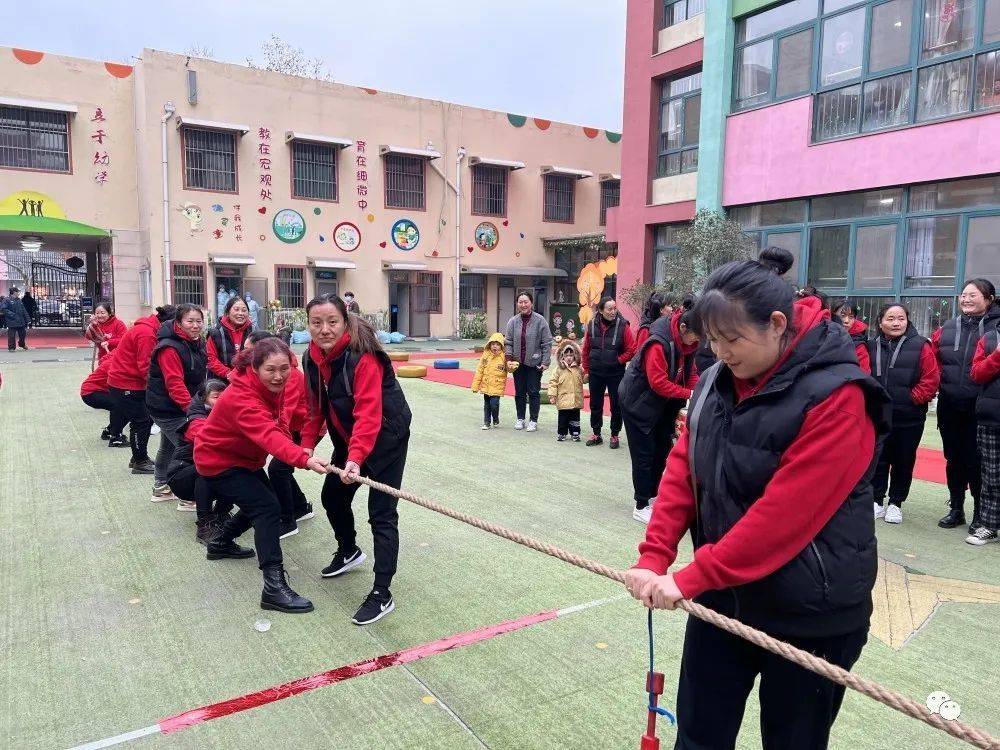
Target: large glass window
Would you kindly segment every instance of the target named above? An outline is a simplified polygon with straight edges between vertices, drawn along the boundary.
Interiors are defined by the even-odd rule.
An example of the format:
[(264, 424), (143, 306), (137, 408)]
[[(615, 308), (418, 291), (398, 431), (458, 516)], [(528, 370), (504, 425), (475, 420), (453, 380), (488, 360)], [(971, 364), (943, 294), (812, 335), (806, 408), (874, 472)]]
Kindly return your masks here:
[(706, 0), (665, 0), (664, 6), (663, 23), (663, 27), (668, 27), (679, 23), (704, 13)]
[(677, 234), (679, 230), (685, 228), (687, 224), (664, 224), (653, 227), (654, 237), (653, 282), (657, 286), (667, 284), (666, 269), (668, 254), (678, 251)]
[(769, 226), (804, 223), (806, 219), (807, 201), (803, 200), (795, 200), (734, 207), (730, 210), (730, 216), (745, 228), (756, 228)]
[(70, 172), (69, 119), (68, 113), (7, 106), (0, 106), (0, 167), (6, 167), (58, 172)]
[(887, 216), (901, 213), (903, 201), (903, 188), (891, 188), (890, 189), (842, 194), (816, 197), (811, 200), (811, 220), (816, 221), (828, 221), (857, 218)]
[(898, 227), (896, 223), (881, 225), (865, 225), (857, 227), (855, 244), (854, 289), (887, 289), (893, 286), (893, 272)]
[(991, 206), (1000, 204), (1000, 176), (994, 176), (920, 185), (910, 188), (910, 210), (916, 212), (950, 210)]
[(799, 263), (801, 254), (802, 230), (795, 230), (791, 231), (769, 232), (763, 240), (762, 243), (764, 247), (778, 247), (789, 251), (792, 255), (794, 259), (793, 264), (785, 276), (789, 279), (797, 279)]
[(932, 287), (955, 287), (955, 278), (960, 217), (955, 215), (944, 216), (913, 218), (908, 221), (904, 277), (904, 287), (909, 288)]
[(850, 225), (814, 228), (810, 231), (808, 278), (816, 287), (842, 288), (846, 287), (850, 244)]
[(661, 91), (660, 139), (658, 165), (658, 177), (670, 176), (697, 170), (697, 159), (700, 124), (701, 84), (702, 74), (699, 72), (663, 81)]
[(964, 278), (970, 278), (982, 277), (990, 279), (996, 283), (1000, 283), (1000, 216), (977, 216), (969, 219), (967, 232), (965, 268)]
[(820, 9), (817, 2), (799, 2), (795, 0), (738, 21), (735, 60), (734, 110), (746, 109), (812, 91), (816, 97), (814, 107), (813, 140), (818, 142), (1000, 107), (1000, 49), (1000, 0), (827, 0)]

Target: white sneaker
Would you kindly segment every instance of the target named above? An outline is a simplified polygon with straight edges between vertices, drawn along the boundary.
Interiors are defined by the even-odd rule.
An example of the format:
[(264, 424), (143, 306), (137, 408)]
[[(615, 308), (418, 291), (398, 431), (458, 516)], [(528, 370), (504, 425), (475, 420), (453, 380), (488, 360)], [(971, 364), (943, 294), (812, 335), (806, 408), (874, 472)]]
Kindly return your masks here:
[(881, 504), (875, 503), (874, 506), (874, 519), (877, 520), (883, 518), (886, 514), (886, 510)]
[(895, 505), (889, 504), (885, 510), (884, 517), (885, 522), (891, 524), (900, 524), (903, 519), (901, 508)]
[(520, 419), (519, 419), (515, 421), (514, 429), (516, 430), (520, 430), (524, 429), (525, 424), (524, 420)]
[(526, 431), (529, 432), (533, 432), (537, 431), (537, 423), (533, 421), (529, 421), (527, 424)]
[(483, 430), (485, 431), (490, 429), (490, 426), (486, 424), (484, 424), (483, 426), (482, 424), (481, 430)]
[(973, 533), (966, 537), (965, 542), (971, 545), (978, 546), (983, 546), (989, 543), (1000, 541), (1000, 536), (996, 530), (992, 530), (981, 526)]
[(161, 431), (158, 425), (154, 424), (153, 424), (151, 428), (151, 435), (157, 435), (161, 433)]
[(654, 500), (650, 500), (649, 504), (644, 509), (633, 509), (633, 519), (647, 526), (650, 521), (654, 502)]

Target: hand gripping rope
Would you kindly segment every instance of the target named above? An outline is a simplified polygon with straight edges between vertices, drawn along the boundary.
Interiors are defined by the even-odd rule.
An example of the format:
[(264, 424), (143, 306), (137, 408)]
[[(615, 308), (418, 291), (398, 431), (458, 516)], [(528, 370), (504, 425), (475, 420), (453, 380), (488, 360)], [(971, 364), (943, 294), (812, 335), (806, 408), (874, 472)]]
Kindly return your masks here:
[(647, 627), (649, 650), (649, 670), (647, 674), (646, 689), (649, 695), (647, 725), (646, 732), (641, 739), (640, 750), (659, 750), (660, 742), (656, 735), (656, 723), (658, 715), (665, 716), (672, 725), (677, 724), (674, 715), (668, 710), (657, 705), (659, 695), (663, 694), (664, 686), (664, 673), (654, 672), (653, 610), (649, 609), (647, 615)]
[[(787, 659), (800, 666), (885, 705), (905, 715), (923, 722), (972, 746), (986, 750), (1000, 750), (1000, 741), (984, 731), (958, 720), (950, 721), (930, 712), (924, 704), (858, 675), (760, 631), (689, 600), (681, 600), (676, 604), (678, 608), (729, 633), (745, 639), (757, 646)], [(501, 526), (365, 477), (353, 477), (358, 482), (397, 498), (423, 507), (563, 561), (580, 568), (624, 584), (626, 573)], [(328, 471), (342, 477), (347, 473), (331, 465)]]

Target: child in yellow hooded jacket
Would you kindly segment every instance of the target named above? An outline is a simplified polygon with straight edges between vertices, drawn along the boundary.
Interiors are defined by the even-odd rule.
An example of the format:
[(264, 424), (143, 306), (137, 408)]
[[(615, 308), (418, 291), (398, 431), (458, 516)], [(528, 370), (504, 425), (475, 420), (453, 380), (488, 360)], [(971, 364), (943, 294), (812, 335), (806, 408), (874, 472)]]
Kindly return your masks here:
[(500, 398), (505, 394), (508, 374), (518, 367), (517, 362), (508, 362), (505, 355), (504, 347), (505, 339), (504, 334), (497, 332), (490, 337), (480, 360), (471, 388), (474, 393), (482, 393), (484, 401), (484, 419), (483, 430), (499, 427), (499, 414)]
[(558, 433), (557, 440), (561, 442), (567, 440), (567, 434), (576, 442), (580, 442), (580, 413), (584, 403), (583, 387), (584, 375), (581, 364), (582, 358), (579, 346), (570, 339), (560, 345), (557, 358), (558, 367), (548, 382), (548, 394), (550, 402), (558, 407)]

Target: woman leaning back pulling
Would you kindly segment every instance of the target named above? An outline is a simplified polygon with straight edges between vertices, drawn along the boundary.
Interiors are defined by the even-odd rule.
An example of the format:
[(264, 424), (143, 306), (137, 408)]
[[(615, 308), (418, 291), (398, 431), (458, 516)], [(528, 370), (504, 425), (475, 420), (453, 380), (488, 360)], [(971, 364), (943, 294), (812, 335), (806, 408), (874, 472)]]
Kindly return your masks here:
[[(867, 639), (877, 565), (871, 486), (877, 443), (888, 429), (888, 399), (884, 389), (858, 366), (852, 340), (815, 297), (793, 302), (793, 288), (779, 277), (791, 267), (791, 257), (774, 257), (769, 251), (758, 261), (729, 263), (712, 273), (695, 308), (695, 324), (708, 338), (720, 362), (701, 375), (689, 408), (688, 429), (670, 454), (637, 565), (626, 576), (627, 589), (649, 607), (673, 609), (680, 599), (692, 599), (848, 669), (857, 660)], [(762, 741), (765, 748), (825, 748), (845, 689), (697, 618), (687, 619), (677, 704), (679, 749), (734, 747), (748, 696), (758, 675)], [(695, 559), (675, 573), (666, 573), (676, 558), (678, 541), (691, 528)]]
[[(350, 505), (359, 486), (354, 479), (363, 473), (372, 479), (399, 489), (402, 483), (410, 432), (411, 413), (390, 361), (369, 324), (357, 315), (349, 314), (344, 301), (336, 295), (322, 295), (311, 300), (306, 307), (311, 343), (303, 358), (303, 370), (310, 398), (310, 415), (302, 429), (302, 447), (312, 451), (326, 427), (334, 446), (333, 464), (347, 472), (343, 478), (333, 473), (325, 479), (321, 498), (339, 546), (331, 562), (321, 573), (323, 577), (336, 577), (360, 565), (367, 558), (356, 544), (355, 518)], [(369, 489), (368, 510), (374, 545), (374, 586), (351, 620), (362, 626), (377, 621), (395, 609), (389, 586), (396, 571), (399, 542), (397, 500), (381, 491)]]
[(284, 568), (279, 538), (280, 507), (263, 468), (269, 454), (291, 465), (325, 474), (328, 462), (310, 455), (287, 436), (279, 424), (284, 392), (292, 366), (292, 352), (279, 338), (267, 338), (236, 356), (228, 388), (223, 391), (195, 438), (194, 459), (198, 474), (205, 478), (211, 492), (217, 500), (237, 506), (240, 510), (227, 521), (207, 546), (207, 559), (244, 558), (253, 556), (253, 551), (236, 544), (234, 540), (252, 526), (259, 565), (264, 579), (261, 608), (292, 613), (312, 612), (313, 604), (290, 588)]

